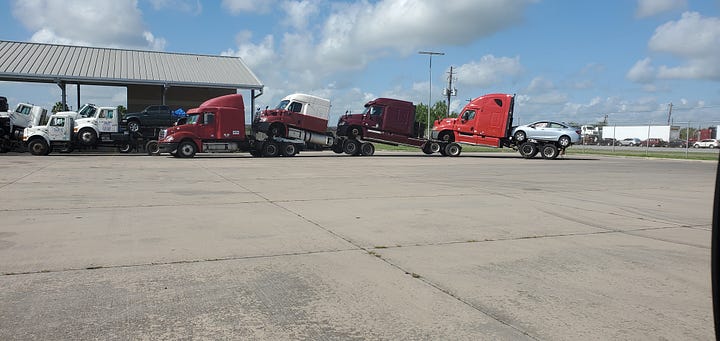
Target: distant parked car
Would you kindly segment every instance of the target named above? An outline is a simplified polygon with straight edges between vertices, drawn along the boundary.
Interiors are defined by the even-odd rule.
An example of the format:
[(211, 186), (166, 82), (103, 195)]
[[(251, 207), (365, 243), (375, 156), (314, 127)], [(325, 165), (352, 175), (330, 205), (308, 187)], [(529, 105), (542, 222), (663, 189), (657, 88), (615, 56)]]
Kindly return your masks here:
[(615, 139), (611, 138), (605, 138), (601, 140), (600, 140), (598, 144), (602, 146), (612, 146), (617, 144), (617, 142)]
[(698, 141), (693, 144), (693, 148), (719, 148), (720, 146), (720, 142), (716, 139), (705, 139)]
[(553, 121), (540, 121), (525, 125), (518, 126), (513, 129), (512, 135), (517, 144), (528, 139), (532, 139), (540, 141), (557, 141), (561, 146), (565, 147), (580, 142), (581, 138), (579, 128), (572, 127), (567, 124)]
[(687, 141), (685, 140), (670, 140), (672, 141), (668, 142), (668, 147), (681, 148), (686, 148), (687, 146)]
[(618, 145), (623, 146), (639, 146), (642, 141), (640, 139), (636, 138), (626, 138), (618, 141)]
[(667, 143), (663, 140), (659, 138), (649, 138), (649, 139), (642, 141), (641, 140), (640, 146), (659, 147), (663, 147), (667, 146)]
[(136, 132), (142, 127), (168, 127), (173, 125), (179, 117), (175, 115), (168, 105), (152, 105), (147, 107), (142, 111), (138, 113), (127, 113), (121, 123), (121, 124), (126, 126), (129, 131)]

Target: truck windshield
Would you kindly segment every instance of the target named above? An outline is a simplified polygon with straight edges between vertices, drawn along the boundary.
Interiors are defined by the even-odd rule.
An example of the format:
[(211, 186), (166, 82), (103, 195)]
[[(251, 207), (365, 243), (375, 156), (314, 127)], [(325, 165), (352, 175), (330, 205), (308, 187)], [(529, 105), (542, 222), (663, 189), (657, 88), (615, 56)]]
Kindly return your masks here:
[(197, 124), (200, 114), (190, 114), (189, 116), (188, 114), (185, 124)]
[(290, 101), (288, 100), (282, 100), (279, 104), (275, 109), (286, 109)]
[(363, 115), (371, 115), (378, 116), (382, 115), (383, 109), (382, 107), (376, 106), (368, 106), (370, 107), (366, 107), (363, 113)]
[(79, 118), (83, 118), (94, 117), (96, 110), (96, 109), (93, 105), (87, 104), (85, 104), (78, 113)]

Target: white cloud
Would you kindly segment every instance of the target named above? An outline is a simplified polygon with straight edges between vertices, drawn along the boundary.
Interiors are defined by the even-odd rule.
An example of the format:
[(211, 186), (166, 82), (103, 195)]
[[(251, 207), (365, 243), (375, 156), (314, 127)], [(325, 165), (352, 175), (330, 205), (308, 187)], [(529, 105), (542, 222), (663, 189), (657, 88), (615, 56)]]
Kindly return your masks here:
[(687, 0), (638, 0), (638, 7), (636, 13), (636, 17), (643, 18), (653, 16), (661, 13), (679, 9), (687, 7)]
[(309, 20), (314, 14), (318, 13), (318, 0), (304, 0), (302, 1), (286, 1), (282, 3), (282, 7), (287, 14), (289, 24), (296, 29), (300, 30), (305, 29)]
[(646, 83), (652, 82), (655, 78), (664, 79), (695, 79), (720, 80), (720, 66), (717, 62), (720, 58), (720, 18), (712, 17), (702, 17), (698, 12), (685, 12), (678, 21), (670, 21), (658, 27), (648, 43), (649, 49), (654, 52), (669, 54), (681, 60), (680, 65), (672, 66), (667, 65), (653, 66), (649, 58), (644, 59), (636, 63), (627, 74), (627, 78), (635, 82)]
[(646, 58), (639, 61), (626, 73), (626, 78), (632, 81), (640, 83), (648, 83), (654, 81), (656, 72), (655, 68), (650, 64), (652, 63), (650, 58)]
[(129, 48), (145, 49), (150, 48), (164, 48), (165, 42), (164, 38), (154, 37), (145, 27), (141, 13), (137, 6), (137, 1), (96, 0), (92, 1), (78, 0), (70, 1), (37, 0), (33, 1), (15, 1), (13, 5), (13, 16), (19, 20), (27, 29), (34, 31), (31, 40), (35, 42)]
[(505, 57), (496, 57), (492, 55), (487, 55), (482, 57), (480, 61), (475, 61), (462, 65), (457, 68), (457, 74), (458, 84), (481, 87), (488, 87), (501, 82), (506, 79), (519, 75), (523, 71), (518, 57), (511, 58)]
[(221, 4), (223, 8), (227, 9), (231, 14), (236, 15), (245, 12), (264, 13), (269, 11), (272, 6), (276, 2), (273, 0), (223, 0)]

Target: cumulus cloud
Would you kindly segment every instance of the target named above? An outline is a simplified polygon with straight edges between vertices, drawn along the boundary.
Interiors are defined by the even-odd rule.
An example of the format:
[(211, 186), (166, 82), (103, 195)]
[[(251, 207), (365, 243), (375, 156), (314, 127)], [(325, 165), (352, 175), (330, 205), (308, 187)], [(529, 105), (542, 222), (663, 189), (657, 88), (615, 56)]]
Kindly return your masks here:
[(720, 58), (720, 18), (712, 17), (704, 17), (696, 12), (684, 12), (679, 20), (668, 22), (658, 27), (649, 41), (648, 46), (651, 51), (659, 53), (666, 53), (681, 60), (681, 64), (674, 66), (665, 65), (653, 66), (649, 57), (636, 63), (627, 74), (627, 78), (633, 81), (644, 83), (652, 82), (655, 78), (664, 79), (695, 79), (720, 80), (720, 66), (717, 62)]
[(146, 49), (146, 48), (165, 48), (165, 39), (156, 37), (145, 28), (141, 13), (137, 6), (137, 1), (96, 0), (90, 1), (83, 0), (67, 1), (37, 0), (33, 1), (15, 1), (13, 5), (13, 16), (19, 20), (25, 27), (34, 32), (30, 41), (36, 42), (111, 47)]
[(638, 5), (636, 13), (636, 17), (643, 18), (653, 16), (662, 13), (674, 10), (685, 8), (687, 5), (687, 0), (638, 0)]
[(294, 28), (300, 30), (305, 29), (310, 18), (319, 11), (318, 0), (304, 0), (302, 1), (286, 1), (282, 3), (282, 8), (287, 14), (289, 24)]
[(525, 7), (536, 1), (532, 0), (484, 0), (424, 1), (402, 0), (382, 0), (374, 4), (367, 1), (363, 1), (337, 6), (338, 10), (330, 15), (324, 26), (322, 41), (317, 52), (324, 57), (346, 63), (363, 64), (369, 59), (367, 54), (383, 54), (391, 52), (398, 52), (405, 55), (416, 52), (417, 48), (441, 45), (461, 45), (469, 43), (521, 22)]
[(652, 62), (650, 58), (646, 58), (637, 62), (627, 73), (626, 78), (632, 81), (640, 83), (648, 83), (654, 81), (656, 73), (655, 67), (652, 66)]
[(496, 57), (492, 55), (485, 55), (479, 61), (475, 61), (462, 65), (457, 68), (457, 78), (459, 84), (470, 86), (484, 87), (488, 87), (518, 75), (522, 72), (522, 67), (520, 63), (519, 57), (510, 58), (508, 57)]

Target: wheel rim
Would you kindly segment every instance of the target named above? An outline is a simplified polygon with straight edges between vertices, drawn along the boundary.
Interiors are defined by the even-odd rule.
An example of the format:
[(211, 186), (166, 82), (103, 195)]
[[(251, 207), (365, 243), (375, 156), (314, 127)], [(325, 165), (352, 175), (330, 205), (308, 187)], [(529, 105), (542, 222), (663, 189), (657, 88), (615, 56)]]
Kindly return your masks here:
[(564, 137), (561, 137), (559, 142), (561, 146), (565, 147), (569, 145), (570, 141), (571, 140), (567, 137), (563, 136)]
[(194, 148), (192, 145), (188, 144), (184, 144), (181, 149), (181, 151), (184, 156), (188, 156), (192, 154), (194, 152)]
[(515, 136), (516, 141), (523, 141), (525, 140), (525, 136), (524, 132), (520, 131), (516, 133)]
[(543, 155), (548, 158), (552, 158), (556, 153), (555, 149), (551, 147), (548, 146), (543, 148)]
[(93, 142), (93, 133), (92, 133), (89, 131), (85, 130), (81, 135), (81, 139), (85, 144)]
[(345, 148), (345, 152), (348, 154), (355, 154), (357, 151), (357, 145), (353, 142), (348, 142), (348, 143)]
[(285, 155), (291, 156), (295, 154), (295, 146), (291, 144), (287, 144), (285, 148)]
[(430, 150), (432, 153), (436, 153), (440, 151), (440, 145), (437, 143), (431, 143), (430, 146)]
[(268, 144), (266, 148), (266, 153), (269, 155), (275, 155), (277, 152), (277, 147), (273, 144)]
[(139, 124), (137, 122), (133, 121), (129, 123), (128, 122), (128, 127), (130, 131), (135, 132), (137, 132), (139, 129)]
[(450, 134), (446, 133), (444, 133), (441, 137), (441, 141), (448, 142), (450, 141)]
[(39, 154), (43, 152), (44, 150), (44, 146), (39, 142), (34, 142), (31, 146), (31, 151), (35, 154)]
[(526, 155), (530, 155), (533, 151), (533, 146), (529, 145), (523, 145), (522, 147), (521, 145), (521, 150), (522, 154)]

